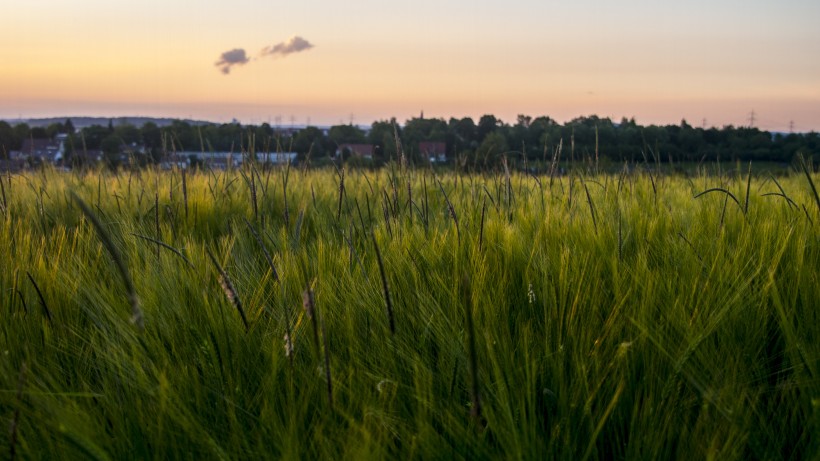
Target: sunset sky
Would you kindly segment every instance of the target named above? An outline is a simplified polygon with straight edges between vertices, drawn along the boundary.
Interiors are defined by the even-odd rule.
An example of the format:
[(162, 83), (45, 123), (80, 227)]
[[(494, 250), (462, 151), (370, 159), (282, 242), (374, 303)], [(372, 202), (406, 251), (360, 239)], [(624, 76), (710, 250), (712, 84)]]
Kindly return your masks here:
[[(146, 0), (31, 0), (15, 2), (8, 0), (0, 18), (0, 118), (78, 115), (190, 117), (220, 122), (236, 118), (247, 123), (267, 122), (329, 124), (352, 121), (362, 124), (393, 116), (402, 121), (423, 111), (429, 117), (473, 116), (491, 113), (511, 123), (517, 114), (548, 115), (561, 122), (583, 115), (634, 117), (640, 123), (678, 123), (684, 117), (693, 125), (746, 125), (753, 110), (757, 127), (774, 130), (820, 130), (820, 2), (816, 0), (748, 1), (731, 0), (649, 1), (419, 0), (406, 2), (306, 0), (287, 2), (251, 0), (216, 1)], [(245, 63), (224, 69), (217, 64), (224, 52), (243, 50)], [(299, 51), (284, 53), (293, 36), (312, 45)]]

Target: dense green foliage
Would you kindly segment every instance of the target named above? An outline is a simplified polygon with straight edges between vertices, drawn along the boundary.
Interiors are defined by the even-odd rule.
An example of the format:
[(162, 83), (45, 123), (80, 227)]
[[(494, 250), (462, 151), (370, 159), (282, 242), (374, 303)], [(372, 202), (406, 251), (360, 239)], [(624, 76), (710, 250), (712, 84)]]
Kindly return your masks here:
[(107, 154), (114, 154), (123, 146), (139, 145), (140, 164), (159, 160), (170, 153), (178, 151), (209, 152), (215, 151), (296, 152), (303, 158), (309, 156), (314, 159), (334, 155), (340, 145), (347, 143), (368, 143), (374, 146), (376, 164), (400, 158), (399, 150), (418, 166), (427, 162), (419, 147), (420, 142), (444, 142), (447, 159), (469, 165), (475, 169), (496, 167), (503, 155), (521, 160), (546, 162), (561, 145), (567, 159), (599, 158), (616, 163), (649, 161), (660, 162), (768, 161), (790, 163), (800, 151), (806, 156), (820, 156), (820, 136), (816, 133), (773, 133), (752, 127), (694, 127), (684, 120), (678, 125), (640, 125), (633, 119), (612, 120), (595, 116), (578, 117), (562, 125), (547, 116), (534, 117), (519, 115), (513, 123), (506, 123), (492, 115), (484, 115), (475, 123), (471, 117), (443, 119), (412, 118), (401, 124), (394, 119), (373, 122), (368, 133), (354, 125), (335, 125), (324, 131), (314, 126), (303, 128), (275, 128), (266, 123), (256, 126), (235, 123), (217, 124), (194, 124), (177, 120), (162, 128), (151, 122), (139, 127), (126, 123), (87, 126), (75, 134), (70, 120), (43, 128), (30, 129), (24, 124), (13, 127), (0, 120), (0, 159), (7, 152), (18, 149), (26, 138), (53, 138), (56, 133), (70, 133), (65, 146), (68, 159), (75, 152), (100, 149)]
[[(785, 179), (715, 166), (693, 178), (663, 176), (639, 168), (617, 175), (439, 175), (392, 165), (377, 172), (279, 170), (208, 172), (59, 173), (48, 169), (25, 176), (3, 176), (0, 252), (0, 415), (9, 429), (2, 450), (13, 458), (114, 459), (146, 458), (313, 459), (813, 459), (820, 453), (820, 317), (820, 203), (811, 185), (820, 179), (800, 171)], [(127, 284), (132, 282), (139, 304), (129, 299)]]

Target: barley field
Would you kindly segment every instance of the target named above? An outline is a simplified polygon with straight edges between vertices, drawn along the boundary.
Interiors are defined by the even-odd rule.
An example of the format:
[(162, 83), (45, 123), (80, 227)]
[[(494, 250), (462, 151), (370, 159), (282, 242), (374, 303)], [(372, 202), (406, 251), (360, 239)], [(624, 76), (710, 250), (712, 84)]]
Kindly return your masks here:
[(13, 459), (665, 459), (817, 459), (820, 449), (820, 203), (815, 186), (820, 179), (808, 166), (777, 177), (743, 165), (708, 165), (689, 177), (660, 174), (651, 166), (631, 165), (619, 173), (530, 174), (503, 169), (484, 173), (456, 173), (393, 165), (377, 170), (247, 166), (229, 171), (119, 171), (61, 172), (49, 169), (2, 177), (0, 237), (0, 408), (3, 456)]

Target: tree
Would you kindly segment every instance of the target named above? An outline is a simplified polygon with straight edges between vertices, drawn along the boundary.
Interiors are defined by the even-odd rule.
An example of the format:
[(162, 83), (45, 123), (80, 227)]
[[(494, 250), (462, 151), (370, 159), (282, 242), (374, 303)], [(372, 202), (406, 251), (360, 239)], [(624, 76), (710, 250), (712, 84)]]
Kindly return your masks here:
[(142, 143), (142, 134), (140, 130), (131, 124), (126, 123), (115, 126), (114, 136), (118, 136), (122, 143), (127, 145), (138, 144)]
[[(376, 160), (383, 161), (390, 159), (398, 159), (398, 154), (396, 144), (396, 133), (401, 137), (401, 132), (395, 118), (388, 121), (377, 121), (372, 124), (370, 132), (368, 136), (368, 140), (374, 147), (374, 156)], [(397, 141), (401, 142), (401, 138)]]
[(300, 158), (305, 158), (309, 151), (312, 158), (317, 158), (325, 156), (325, 137), (323, 131), (314, 126), (309, 126), (297, 132), (293, 139), (292, 146)]
[(405, 149), (405, 152), (410, 160), (417, 163), (425, 161), (418, 149), (419, 143), (425, 141), (446, 142), (448, 128), (446, 123), (443, 119), (413, 118), (406, 122), (404, 129), (402, 131), (402, 138)]
[(482, 163), (484, 167), (492, 167), (498, 165), (503, 154), (509, 150), (506, 137), (499, 131), (493, 131), (486, 136), (476, 152), (476, 160)]
[[(554, 120), (546, 116), (540, 116), (531, 121), (529, 128), (529, 136), (527, 141), (528, 155), (532, 158), (538, 158), (545, 155), (552, 156), (553, 144), (558, 144), (560, 140), (560, 127)], [(548, 161), (544, 157), (543, 161)]]
[[(253, 133), (254, 148), (255, 152), (263, 152), (268, 153), (277, 151), (279, 146), (274, 138), (274, 130), (268, 123), (264, 123), (261, 125), (248, 130)], [(289, 146), (292, 143), (288, 143)]]
[(112, 134), (107, 128), (100, 125), (91, 125), (81, 130), (81, 138), (85, 148), (90, 150), (101, 149), (101, 144), (104, 139)]
[(479, 143), (483, 142), (486, 136), (490, 133), (496, 130), (501, 124), (499, 120), (493, 115), (486, 114), (482, 116), (479, 120), (477, 127), (477, 140)]
[(49, 139), (54, 139), (57, 135), (65, 132), (65, 129), (62, 123), (52, 123), (45, 128), (46, 132), (46, 137)]
[(162, 151), (162, 133), (159, 127), (154, 122), (145, 122), (140, 130), (141, 139), (147, 153), (153, 162), (157, 162), (161, 159)]
[(366, 140), (364, 132), (356, 126), (350, 125), (335, 125), (330, 128), (328, 135), (329, 141), (330, 141), (337, 146), (346, 143), (364, 143)]
[(31, 130), (27, 124), (23, 123), (14, 126), (13, 128), (15, 143), (15, 147), (19, 149), (22, 147), (23, 140), (30, 139)]
[(474, 149), (478, 147), (477, 132), (477, 128), (472, 118), (468, 117), (466, 117), (459, 119), (451, 118), (449, 122), (448, 130), (453, 136), (453, 140), (457, 147), (457, 149)]
[(107, 166), (112, 169), (116, 169), (121, 163), (120, 154), (121, 139), (113, 133), (101, 140), (100, 144), (100, 148), (103, 152), (103, 157)]
[(47, 128), (39, 127), (33, 127), (30, 131), (30, 137), (33, 139), (51, 139), (46, 129)]
[(10, 151), (19, 149), (21, 147), (16, 142), (13, 128), (6, 121), (0, 121), (0, 158), (7, 159)]
[(121, 142), (120, 138), (113, 134), (104, 138), (100, 143), (100, 148), (104, 154), (119, 154), (120, 152)]

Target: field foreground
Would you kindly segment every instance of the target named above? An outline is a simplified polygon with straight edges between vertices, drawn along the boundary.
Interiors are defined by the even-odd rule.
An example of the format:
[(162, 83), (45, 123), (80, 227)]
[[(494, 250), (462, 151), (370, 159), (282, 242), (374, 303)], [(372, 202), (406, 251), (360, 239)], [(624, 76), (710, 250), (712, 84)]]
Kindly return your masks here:
[(227, 172), (41, 173), (2, 177), (0, 236), (0, 415), (7, 429), (2, 448), (10, 458), (127, 459), (133, 458), (240, 459), (289, 458), (297, 459), (813, 459), (820, 451), (820, 201), (813, 187), (820, 179), (801, 170), (779, 178), (743, 170), (683, 178), (633, 171), (618, 175), (530, 176), (519, 174), (458, 175), (392, 167), (377, 171), (244, 170)]

